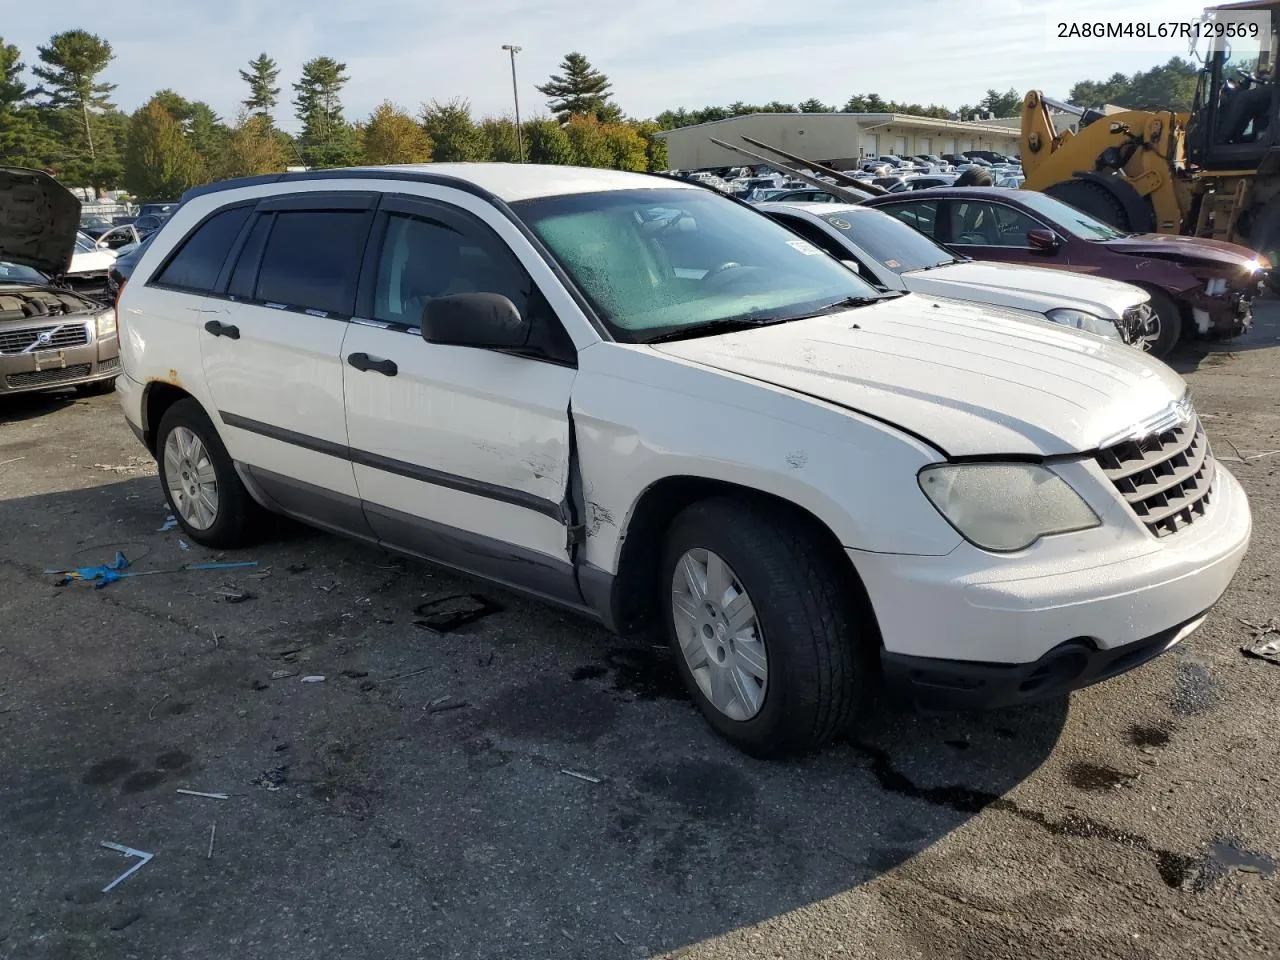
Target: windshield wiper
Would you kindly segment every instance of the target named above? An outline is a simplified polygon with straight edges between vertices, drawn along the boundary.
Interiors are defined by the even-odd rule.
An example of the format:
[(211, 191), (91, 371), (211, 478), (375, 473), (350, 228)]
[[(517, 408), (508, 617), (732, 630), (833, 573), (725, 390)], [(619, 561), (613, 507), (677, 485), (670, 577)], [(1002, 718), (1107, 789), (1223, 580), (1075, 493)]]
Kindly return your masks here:
[(659, 333), (642, 341), (647, 344), (714, 335), (776, 324), (799, 318), (787, 316), (760, 315), (723, 318), (679, 327)]
[(887, 291), (875, 296), (850, 296), (789, 319), (806, 319), (850, 308), (859, 307), (898, 298), (906, 295), (906, 291)]

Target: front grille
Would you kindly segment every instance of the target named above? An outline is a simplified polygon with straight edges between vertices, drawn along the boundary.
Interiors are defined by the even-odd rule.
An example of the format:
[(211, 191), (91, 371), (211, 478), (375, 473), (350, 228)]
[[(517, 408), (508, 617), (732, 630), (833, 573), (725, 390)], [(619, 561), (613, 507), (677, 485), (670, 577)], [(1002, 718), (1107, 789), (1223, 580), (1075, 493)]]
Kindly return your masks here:
[[(22, 353), (34, 347), (37, 350), (52, 350), (84, 345), (89, 342), (88, 325), (82, 322), (55, 326), (47, 326), (0, 331), (0, 354), (15, 354)], [(48, 343), (38, 342), (42, 334), (47, 334), (49, 339)]]
[(101, 361), (98, 365), (98, 370), (103, 373), (119, 369), (120, 363), (118, 356)]
[(1124, 441), (1099, 451), (1097, 461), (1110, 480), (1154, 536), (1161, 537), (1176, 533), (1204, 514), (1210, 501), (1214, 464), (1207, 440), (1196, 416), (1182, 424), (1137, 440)]
[(91, 364), (80, 364), (67, 367), (37, 371), (33, 371), (10, 375), (6, 377), (6, 383), (11, 388), (27, 387), (57, 383), (80, 378), (89, 375), (91, 368)]

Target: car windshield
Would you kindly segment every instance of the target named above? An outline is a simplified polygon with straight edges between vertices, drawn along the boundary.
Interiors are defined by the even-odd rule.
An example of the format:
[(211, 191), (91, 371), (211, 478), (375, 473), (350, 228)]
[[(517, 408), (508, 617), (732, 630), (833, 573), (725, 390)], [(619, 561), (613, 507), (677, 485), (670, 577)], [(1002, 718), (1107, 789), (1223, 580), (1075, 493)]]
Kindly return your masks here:
[(713, 194), (687, 189), (644, 189), (567, 195), (522, 201), (513, 207), (563, 266), (618, 340), (640, 343), (677, 330), (736, 320), (749, 322), (799, 318), (846, 299), (877, 298), (876, 290), (817, 248), (752, 209)]
[(1080, 239), (1095, 241), (1104, 241), (1130, 236), (1080, 210), (1044, 194), (1032, 191), (1021, 191), (1017, 199), (1032, 212), (1039, 214), (1067, 232)]
[(0, 262), (0, 284), (37, 284), (44, 285), (49, 283), (49, 279), (38, 271), (28, 266), (5, 262)]
[(75, 247), (78, 252), (91, 252), (97, 250), (96, 241), (92, 238), (82, 233), (78, 233), (75, 242)]
[(880, 263), (899, 274), (958, 261), (954, 253), (888, 214), (869, 209), (857, 209), (849, 211), (823, 212), (818, 214), (829, 224), (848, 236), (851, 241)]

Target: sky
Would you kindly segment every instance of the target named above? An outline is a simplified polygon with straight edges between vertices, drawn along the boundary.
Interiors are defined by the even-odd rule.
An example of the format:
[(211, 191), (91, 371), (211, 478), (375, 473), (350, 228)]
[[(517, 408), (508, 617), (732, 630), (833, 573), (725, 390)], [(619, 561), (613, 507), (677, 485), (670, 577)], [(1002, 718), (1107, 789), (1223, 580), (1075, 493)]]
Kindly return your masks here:
[(636, 0), (594, 4), (579, 0), (145, 0), (131, 0), (123, 17), (98, 0), (59, 0), (55, 3), (24, 4), (22, 17), (0, 23), (3, 41), (18, 45), (28, 66), (53, 33), (81, 27), (110, 41), (116, 56), (102, 78), (117, 85), (113, 98), (124, 111), (133, 111), (159, 89), (171, 88), (189, 99), (206, 101), (223, 117), (233, 120), (247, 91), (237, 71), (263, 50), (281, 65), (281, 103), (275, 112), (282, 128), (294, 129), (291, 86), (307, 58), (326, 54), (346, 64), (350, 78), (342, 94), (348, 120), (362, 119), (387, 98), (413, 111), (432, 99), (467, 98), (478, 115), (510, 114), (512, 107), (510, 61), (501, 44), (516, 43), (521, 116), (546, 114), (545, 98), (536, 91), (570, 49), (580, 51), (612, 79), (615, 100), (629, 116), (648, 117), (668, 108), (777, 100), (795, 103), (813, 96), (839, 106), (852, 94), (877, 92), (886, 99), (957, 106), (978, 101), (988, 88), (1038, 89), (1063, 98), (1073, 82), (1148, 68), (1186, 51), (1185, 41), (1160, 52), (1131, 45), (1119, 50), (1050, 49), (1046, 18), (1150, 20), (1196, 19), (1203, 4), (1181, 0), (894, 0), (814, 0), (792, 5), (774, 0)]

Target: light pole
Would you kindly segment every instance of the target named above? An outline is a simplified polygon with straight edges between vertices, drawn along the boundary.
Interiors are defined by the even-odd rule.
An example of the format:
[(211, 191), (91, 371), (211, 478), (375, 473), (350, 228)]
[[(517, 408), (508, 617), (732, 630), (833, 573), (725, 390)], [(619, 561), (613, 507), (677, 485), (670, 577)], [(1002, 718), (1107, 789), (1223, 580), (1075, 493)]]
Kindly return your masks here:
[(519, 162), (524, 163), (523, 141), (518, 98), (518, 89), (516, 76), (515, 55), (523, 49), (519, 45), (505, 44), (501, 48), (509, 52), (511, 61), (513, 96), (515, 108), (515, 121), (517, 137)]

